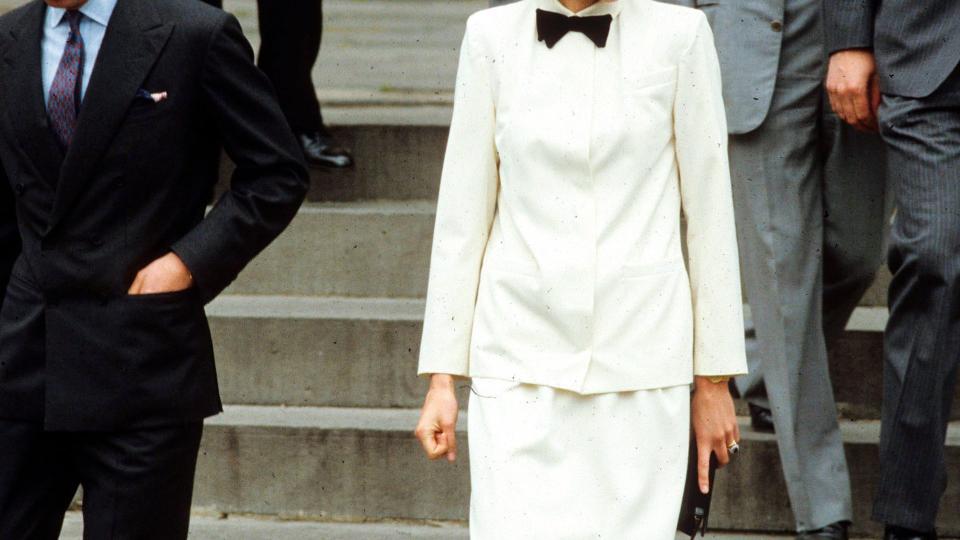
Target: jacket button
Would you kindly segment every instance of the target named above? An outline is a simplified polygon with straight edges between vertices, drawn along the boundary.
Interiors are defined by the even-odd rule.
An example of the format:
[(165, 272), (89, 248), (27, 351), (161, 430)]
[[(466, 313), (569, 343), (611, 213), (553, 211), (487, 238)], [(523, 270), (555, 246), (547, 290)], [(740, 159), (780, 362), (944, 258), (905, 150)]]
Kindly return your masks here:
[(15, 185), (15, 190), (18, 195), (22, 195), (24, 193), (25, 189), (25, 185), (21, 183), (19, 183)]
[(781, 20), (775, 20), (771, 22), (771, 29), (776, 32), (781, 32), (783, 28), (783, 24)]

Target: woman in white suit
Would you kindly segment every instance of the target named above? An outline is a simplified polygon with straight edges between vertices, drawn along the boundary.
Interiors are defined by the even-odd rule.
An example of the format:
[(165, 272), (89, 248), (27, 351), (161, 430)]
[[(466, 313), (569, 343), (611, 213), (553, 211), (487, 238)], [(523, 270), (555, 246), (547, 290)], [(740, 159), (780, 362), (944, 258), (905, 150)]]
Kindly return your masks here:
[[(441, 183), (419, 371), (432, 379), (416, 433), (429, 457), (457, 459), (455, 377), (470, 377), (471, 537), (478, 539), (674, 538), (685, 475), (691, 411), (690, 383), (696, 384), (691, 409), (704, 474), (712, 451), (723, 464), (739, 435), (726, 378), (745, 372), (741, 294), (719, 69), (709, 26), (700, 12), (646, 0), (527, 0), (475, 13), (469, 20), (461, 51), (452, 124)], [(686, 217), (687, 264), (681, 248), (681, 213)]]

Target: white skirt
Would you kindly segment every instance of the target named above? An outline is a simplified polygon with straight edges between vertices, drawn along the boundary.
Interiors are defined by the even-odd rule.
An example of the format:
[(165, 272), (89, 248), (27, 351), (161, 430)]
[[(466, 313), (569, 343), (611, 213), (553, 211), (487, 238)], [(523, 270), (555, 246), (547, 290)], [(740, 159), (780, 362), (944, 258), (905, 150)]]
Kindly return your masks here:
[(472, 540), (548, 539), (553, 540), (618, 539), (675, 540), (686, 471), (689, 440), (690, 388), (683, 386), (652, 390), (588, 395), (542, 386), (478, 378), (472, 380), (468, 424), (471, 478), (470, 535)]

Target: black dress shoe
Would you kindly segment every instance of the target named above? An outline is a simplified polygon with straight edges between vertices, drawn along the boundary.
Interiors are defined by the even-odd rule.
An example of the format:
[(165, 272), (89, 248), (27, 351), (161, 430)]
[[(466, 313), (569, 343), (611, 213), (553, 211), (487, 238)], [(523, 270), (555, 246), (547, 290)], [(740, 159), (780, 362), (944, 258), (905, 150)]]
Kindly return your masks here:
[(848, 534), (849, 522), (838, 522), (828, 525), (823, 528), (798, 534), (797, 540), (848, 540)]
[(937, 532), (922, 532), (904, 528), (891, 526), (887, 526), (885, 530), (884, 540), (937, 540)]
[(754, 430), (758, 432), (769, 433), (775, 433), (775, 428), (772, 416), (772, 411), (769, 409), (749, 402), (749, 409), (751, 420), (751, 425)]
[(320, 132), (298, 134), (298, 139), (306, 159), (311, 166), (342, 169), (354, 166), (354, 159), (347, 150), (339, 146), (331, 136)]

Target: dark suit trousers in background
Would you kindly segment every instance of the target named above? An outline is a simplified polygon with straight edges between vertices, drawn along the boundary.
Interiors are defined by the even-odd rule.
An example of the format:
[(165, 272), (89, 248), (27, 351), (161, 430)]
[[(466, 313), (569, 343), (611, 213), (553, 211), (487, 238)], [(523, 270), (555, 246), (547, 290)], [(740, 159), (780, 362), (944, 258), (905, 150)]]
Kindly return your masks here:
[[(312, 70), (320, 51), (322, 35), (322, 0), (258, 0), (258, 7), (261, 44), (258, 56), (258, 64), (274, 85), (282, 109), (293, 130), (298, 133), (325, 132), (324, 124), (312, 77)], [(223, 0), (202, 0), (207, 3), (222, 8)]]
[(938, 90), (924, 99), (884, 96), (879, 112), (883, 137), (888, 146), (888, 163), (898, 210), (892, 231), (889, 264), (894, 276), (890, 289), (890, 315), (885, 338), (884, 397), (881, 445), (881, 480), (873, 518), (884, 523), (922, 530), (932, 530), (947, 480), (944, 446), (960, 355), (960, 69), (956, 70)]
[(0, 448), (0, 538), (14, 540), (58, 540), (65, 513), (80, 485), (84, 487), (83, 504), (84, 538), (96, 540), (185, 540), (187, 536), (196, 461), (203, 428), (200, 422), (177, 426), (108, 433), (59, 433), (43, 431), (40, 424), (0, 420), (0, 438), (4, 443)]

